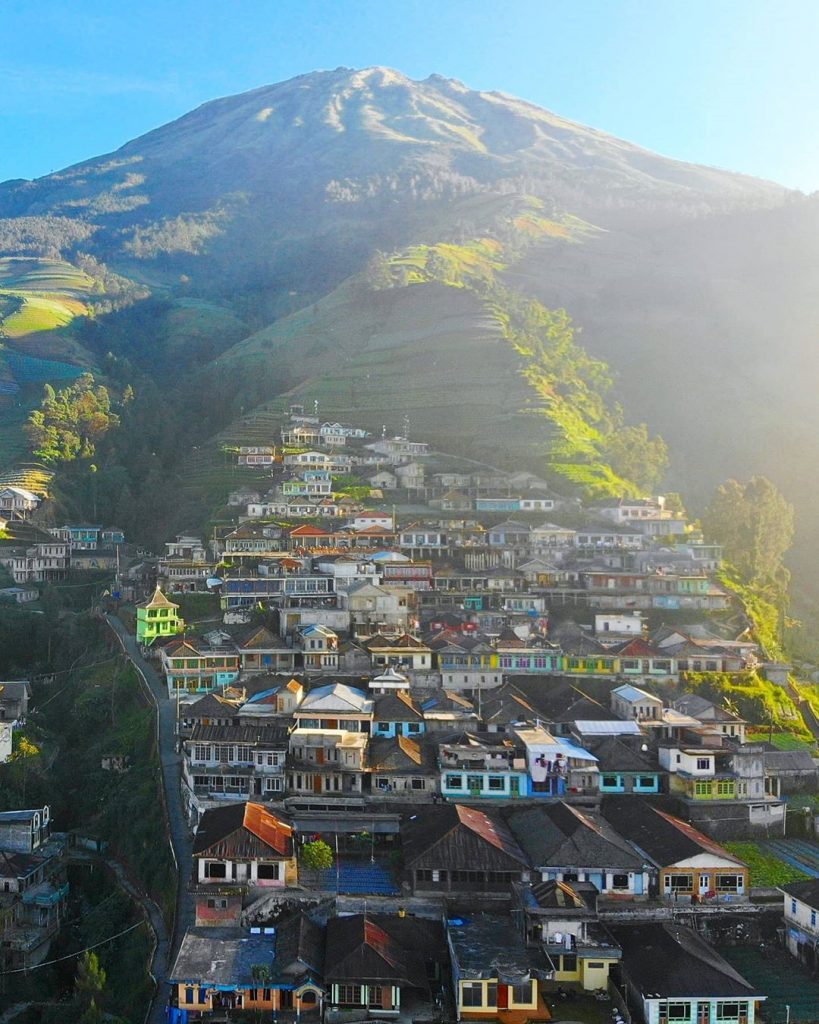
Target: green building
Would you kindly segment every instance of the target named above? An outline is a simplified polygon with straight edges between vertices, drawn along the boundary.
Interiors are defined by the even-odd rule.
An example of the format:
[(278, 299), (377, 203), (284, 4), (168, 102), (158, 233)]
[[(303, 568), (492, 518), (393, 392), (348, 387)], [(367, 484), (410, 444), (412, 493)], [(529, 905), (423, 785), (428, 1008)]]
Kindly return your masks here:
[(137, 613), (136, 636), (138, 643), (149, 646), (159, 637), (171, 636), (183, 632), (184, 622), (179, 615), (179, 606), (168, 599), (158, 585), (150, 599), (137, 605)]

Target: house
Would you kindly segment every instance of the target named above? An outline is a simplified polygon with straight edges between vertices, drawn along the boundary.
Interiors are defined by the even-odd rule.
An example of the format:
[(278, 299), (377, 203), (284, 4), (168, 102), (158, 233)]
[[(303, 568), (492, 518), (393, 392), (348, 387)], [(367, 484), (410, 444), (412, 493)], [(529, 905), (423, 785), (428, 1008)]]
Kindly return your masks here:
[(259, 803), (248, 802), (207, 810), (203, 815), (193, 840), (193, 852), (196, 882), (200, 886), (214, 885), (219, 886), (231, 885), (253, 888), (280, 888), (297, 884), (297, 866), (292, 825)]
[(9, 680), (0, 682), (0, 721), (24, 723), (27, 714), (32, 687), (28, 680)]
[(196, 1019), (225, 1021), (228, 1011), (253, 1013), (269, 1017), (294, 1013), (305, 1021), (320, 1021), (324, 994), (323, 979), (324, 930), (303, 915), (298, 915), (272, 928), (258, 929), (194, 927), (186, 931), (169, 978), (174, 988), (172, 1012), (177, 1009), (186, 1015), (197, 1014)]
[(523, 751), (515, 739), (499, 733), (480, 734), (464, 732), (442, 742), (439, 746), (440, 790), (444, 796), (465, 799), (508, 799), (528, 795), (529, 779)]
[(318, 624), (302, 626), (298, 634), (298, 642), (301, 649), (304, 668), (306, 672), (335, 670), (338, 666), (338, 647), (339, 641), (337, 633), (328, 627)]
[(26, 489), (13, 486), (5, 486), (0, 489), (0, 519), (13, 520), (27, 519), (38, 507), (42, 499), (37, 495)]
[(380, 633), (405, 633), (412, 623), (415, 603), (413, 594), (404, 587), (392, 587), (388, 585), (376, 585), (368, 579), (363, 579), (357, 582), (351, 582), (344, 592), (339, 595), (341, 607), (349, 611), (351, 628), (354, 636), (365, 637)]
[(374, 711), (374, 701), (360, 690), (343, 683), (332, 683), (316, 687), (310, 691), (294, 712), (297, 727), (303, 729), (341, 729), (356, 732), (369, 733)]
[(819, 879), (813, 878), (805, 881), (795, 882), (779, 887), (784, 896), (783, 912), (785, 928), (785, 945), (789, 952), (813, 971), (819, 966)]
[(371, 487), (389, 491), (396, 490), (398, 485), (397, 478), (395, 474), (387, 470), (381, 470), (366, 478)]
[(50, 807), (0, 811), (0, 956), (0, 966), (5, 970), (16, 971), (38, 965), (46, 958), (52, 941), (59, 931), (64, 918), (69, 887), (66, 878), (64, 837), (51, 834)]
[(699, 720), (702, 724), (702, 733), (707, 734), (714, 734), (729, 737), (740, 743), (745, 743), (746, 737), (747, 722), (733, 712), (698, 694), (691, 693), (683, 695), (672, 702), (672, 707), (676, 710)]
[(498, 546), (528, 549), (530, 541), (530, 527), (518, 521), (509, 520), (489, 528), (487, 532), (487, 539), (490, 546)]
[(364, 789), (363, 783), (369, 737), (366, 732), (348, 728), (312, 727), (299, 724), (291, 733), (288, 760), (287, 789), (290, 794), (311, 795), (360, 796)]
[(537, 527), (533, 527), (530, 532), (530, 540), (533, 550), (538, 551), (542, 550), (553, 551), (559, 549), (566, 549), (573, 546), (577, 531), (573, 529), (547, 522)]
[(633, 719), (637, 721), (661, 719), (664, 705), (662, 700), (643, 690), (628, 683), (612, 690), (610, 699), (612, 710), (623, 719)]
[(749, 869), (742, 861), (693, 826), (656, 807), (644, 799), (626, 796), (604, 797), (601, 807), (602, 814), (633, 847), (654, 866), (651, 894), (679, 902), (725, 902), (747, 901), (749, 890)]
[(69, 542), (57, 538), (29, 522), (14, 518), (7, 521), (0, 520), (4, 525), (0, 533), (0, 564), (6, 568), (16, 585), (35, 583), (57, 582), (67, 577), (70, 564)]
[(415, 814), (402, 821), (400, 831), (406, 875), (414, 894), (437, 895), (449, 898), (481, 896), (508, 898), (511, 882), (528, 882), (530, 878), (530, 865), (527, 857), (499, 815), (453, 803), (417, 808)]
[(596, 795), (598, 788), (598, 770), (595, 756), (565, 737), (555, 737), (538, 724), (533, 728), (514, 727), (513, 732), (525, 750), (525, 762), (528, 773), (526, 795), (532, 797), (561, 797), (568, 794)]
[(551, 981), (575, 983), (585, 991), (606, 990), (610, 969), (620, 961), (621, 951), (597, 920), (598, 891), (591, 882), (547, 881), (513, 886), (517, 905), (513, 913), (522, 917), (524, 937), (528, 943), (542, 949), (553, 972)]
[(424, 733), (425, 725), (421, 708), (405, 689), (386, 692), (374, 697), (374, 710), (372, 726), (373, 737), (390, 738), (397, 736), (416, 737)]
[(389, 738), (371, 738), (367, 753), (371, 792), (381, 797), (395, 796), (404, 800), (409, 799), (418, 800), (439, 791), (439, 775), (435, 750), (432, 744), (423, 742), (423, 738), (415, 739), (400, 734)]
[(285, 765), (289, 741), (287, 728), (280, 724), (263, 721), (259, 723), (243, 718), (232, 719), (228, 725), (194, 724), (189, 737), (185, 739), (182, 775), (183, 796), (191, 817), (195, 819), (206, 808), (228, 800), (244, 800), (255, 797), (271, 800), (283, 797), (285, 788)]
[(138, 643), (145, 646), (151, 646), (157, 638), (170, 636), (180, 633), (184, 628), (185, 622), (179, 615), (179, 605), (172, 602), (163, 594), (158, 585), (152, 596), (136, 605), (136, 638)]
[(295, 666), (296, 650), (288, 646), (265, 627), (257, 626), (237, 636), (236, 643), (242, 676), (250, 676), (262, 673), (293, 672)]
[(765, 776), (765, 793), (777, 797), (806, 792), (815, 792), (819, 786), (819, 770), (809, 750), (782, 751), (766, 749), (763, 754), (763, 764)]
[(425, 467), (420, 463), (413, 460), (394, 465), (394, 472), (397, 479), (397, 487), (409, 490), (420, 490), (424, 488), (425, 482)]
[[(601, 517), (616, 523), (621, 524), (648, 518), (653, 519), (658, 518), (664, 510), (664, 499), (642, 499), (620, 498), (618, 499), (607, 499), (590, 503), (589, 509)], [(671, 513), (665, 513), (670, 517)]]
[(173, 639), (158, 648), (160, 660), (167, 684), (169, 697), (186, 694), (209, 692), (219, 687), (229, 686), (239, 678), (240, 660), (236, 647), (229, 643), (212, 646), (196, 639), (179, 638)]
[(500, 669), (500, 655), (487, 637), (479, 634), (466, 635), (447, 630), (428, 640), (445, 687), (472, 696), (501, 685), (502, 675)]
[(325, 981), (328, 989), (327, 1006), (330, 1011), (342, 1011), (349, 1015), (357, 1012), (362, 1017), (396, 1017), (401, 1013), (425, 1018), (432, 1013), (433, 991), (437, 994), (446, 958), (446, 948), (442, 923), (416, 916), (366, 913), (331, 917), (327, 924), (325, 959)]
[(543, 997), (541, 983), (552, 976), (552, 968), (541, 949), (526, 944), (509, 917), (484, 913), (470, 914), (468, 918), (458, 917), (447, 920), (447, 932), (451, 961), (457, 1020), (503, 1021), (507, 1015), (514, 1020), (549, 1020), (551, 1016)]
[(571, 805), (561, 801), (523, 808), (509, 808), (504, 815), (508, 826), (543, 882), (592, 883), (599, 894), (620, 898), (647, 897), (651, 866), (615, 829), (599, 812)]
[(626, 926), (611, 926), (609, 930), (622, 951), (621, 969), (622, 977), (621, 990), (632, 1006), (638, 1007), (643, 1024), (671, 1024), (676, 1021), (704, 1024), (754, 1024), (757, 1020), (757, 1004), (767, 998), (740, 975), (726, 960), (693, 929), (675, 922), (660, 922)]
[(640, 736), (636, 743), (628, 737), (616, 736), (606, 736), (592, 747), (593, 752), (598, 759), (599, 781), (599, 790), (601, 794), (622, 793), (632, 793), (640, 795), (659, 794), (662, 790), (662, 779), (664, 774), (657, 763), (648, 755), (648, 746)]
[(424, 700), (421, 705), (424, 716), (425, 731), (451, 732), (460, 728), (473, 729), (478, 729), (479, 719), (472, 701), (456, 691), (444, 689), (435, 695)]
[(387, 637), (377, 634), (364, 641), (363, 645), (370, 654), (371, 662), (374, 667), (385, 667), (392, 666), (405, 669), (428, 671), (432, 668), (432, 652), (425, 643), (407, 632), (396, 638)]

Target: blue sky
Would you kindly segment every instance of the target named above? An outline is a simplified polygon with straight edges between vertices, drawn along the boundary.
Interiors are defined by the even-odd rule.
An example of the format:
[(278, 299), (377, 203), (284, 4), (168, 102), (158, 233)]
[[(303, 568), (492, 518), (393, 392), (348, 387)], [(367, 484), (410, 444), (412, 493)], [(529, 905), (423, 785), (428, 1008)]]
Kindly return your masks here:
[(296, 0), (0, 0), (0, 178), (35, 177), (112, 149), (205, 101), (324, 67), (387, 65), (419, 79), (436, 72), (478, 88), (505, 91), (670, 156), (767, 177), (807, 191), (819, 190), (819, 2), (813, 0)]

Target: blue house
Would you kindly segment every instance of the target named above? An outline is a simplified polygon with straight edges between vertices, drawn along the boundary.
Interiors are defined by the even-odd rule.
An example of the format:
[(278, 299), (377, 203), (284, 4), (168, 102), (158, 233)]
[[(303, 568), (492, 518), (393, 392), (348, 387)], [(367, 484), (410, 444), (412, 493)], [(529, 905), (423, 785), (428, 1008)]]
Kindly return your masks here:
[(641, 737), (635, 739), (613, 736), (608, 736), (593, 748), (598, 760), (600, 794), (620, 794), (633, 793), (637, 795), (657, 794), (663, 792), (662, 777), (665, 773), (642, 747), (646, 745)]
[(373, 737), (390, 738), (401, 736), (414, 739), (425, 732), (425, 725), (421, 708), (404, 690), (383, 693), (376, 697), (373, 717), (372, 732)]

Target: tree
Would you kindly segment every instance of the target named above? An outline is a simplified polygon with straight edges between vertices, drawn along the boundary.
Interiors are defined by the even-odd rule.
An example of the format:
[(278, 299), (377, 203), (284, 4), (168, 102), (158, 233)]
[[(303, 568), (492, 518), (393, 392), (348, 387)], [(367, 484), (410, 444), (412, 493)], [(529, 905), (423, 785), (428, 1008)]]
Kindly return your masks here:
[(97, 385), (92, 373), (85, 373), (68, 387), (57, 391), (49, 384), (45, 385), (41, 407), (31, 412), (25, 428), (32, 454), (47, 462), (66, 462), (93, 456), (99, 441), (113, 428), (119, 425), (119, 417), (112, 412), (110, 396), (106, 387)]
[(763, 477), (754, 477), (744, 485), (732, 479), (718, 486), (702, 520), (703, 530), (708, 539), (723, 546), (726, 560), (734, 564), (743, 577), (754, 583), (782, 584), (785, 571), (783, 563), (784, 556), (791, 546), (794, 530), (794, 509), (772, 482)]
[(312, 870), (325, 870), (332, 867), (334, 860), (333, 852), (329, 844), (322, 840), (314, 840), (305, 844), (302, 848), (302, 863), (305, 868)]
[(102, 995), (106, 985), (107, 977), (105, 970), (101, 967), (97, 954), (92, 951), (86, 951), (78, 962), (75, 980), (75, 991), (78, 998), (92, 1015), (96, 1009), (98, 997)]
[(367, 283), (372, 290), (384, 290), (393, 287), (393, 282), (390, 263), (385, 254), (378, 250), (369, 258), (365, 271), (365, 276)]
[(650, 437), (646, 423), (635, 426), (621, 426), (612, 433), (607, 442), (607, 454), (612, 468), (621, 476), (649, 492), (655, 490), (663, 478), (668, 466), (668, 448), (664, 440), (659, 436)]

